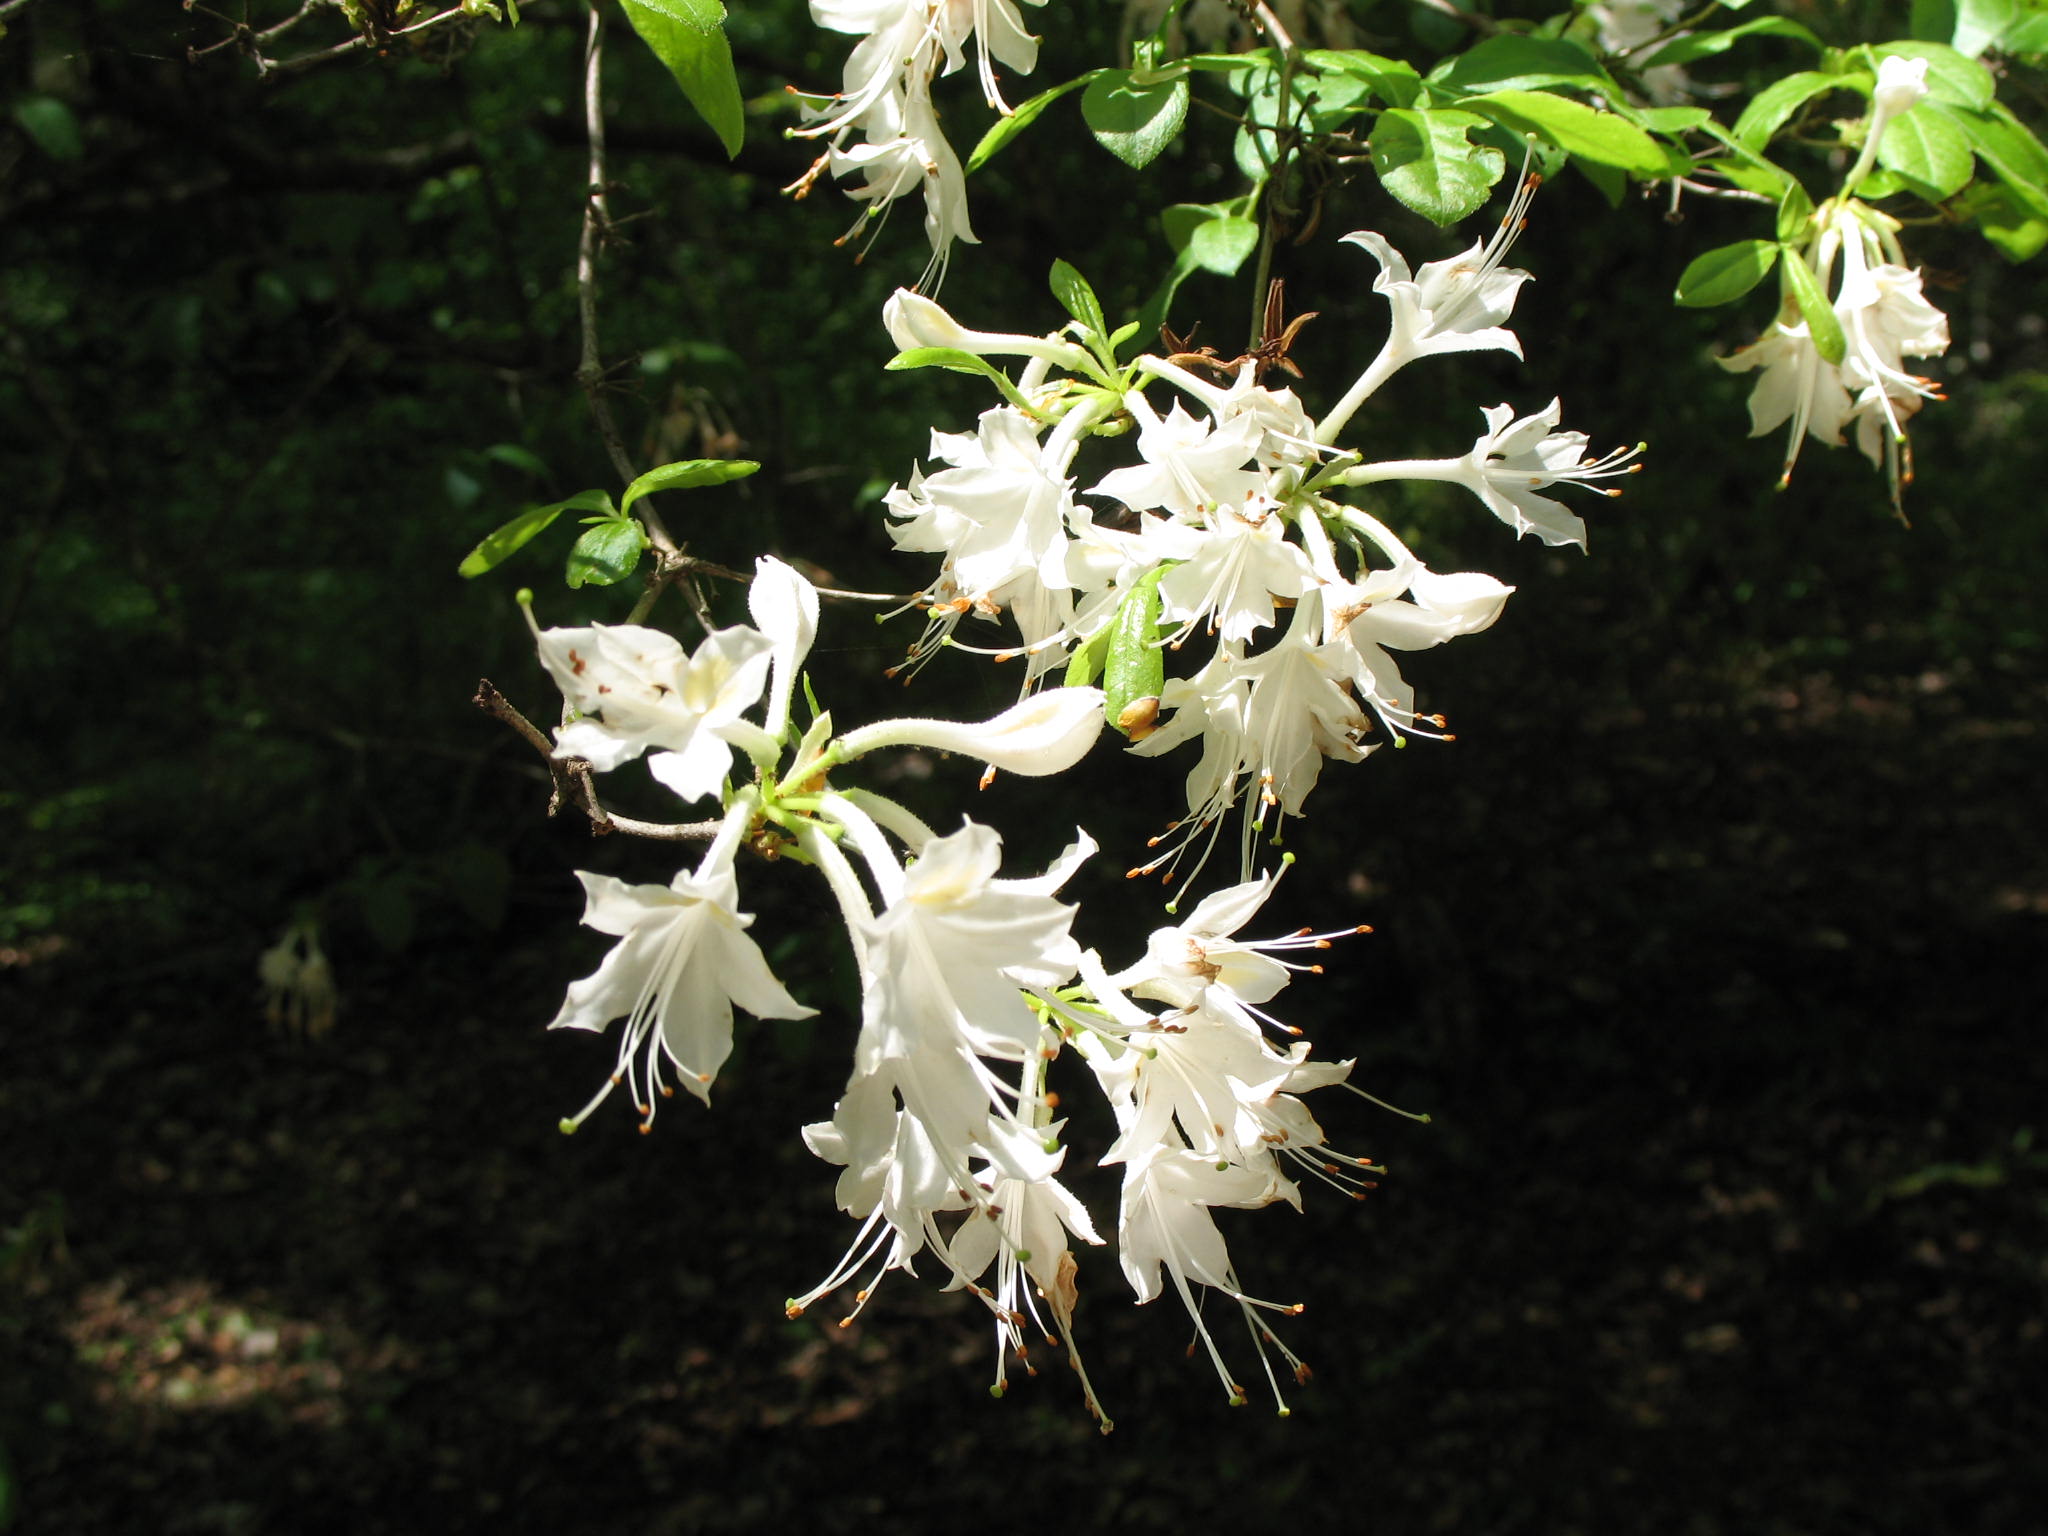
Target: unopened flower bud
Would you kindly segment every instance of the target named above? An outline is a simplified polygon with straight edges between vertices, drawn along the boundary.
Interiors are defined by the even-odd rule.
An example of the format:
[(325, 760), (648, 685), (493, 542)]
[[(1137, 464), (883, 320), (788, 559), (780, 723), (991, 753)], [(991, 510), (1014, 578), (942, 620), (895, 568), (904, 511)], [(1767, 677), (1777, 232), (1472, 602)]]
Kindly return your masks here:
[(926, 719), (885, 720), (850, 733), (842, 740), (838, 755), (845, 760), (888, 746), (917, 746), (971, 756), (1000, 769), (1028, 776), (1044, 776), (1066, 771), (1083, 757), (1102, 729), (1103, 692), (1092, 687), (1063, 687), (1044, 690), (985, 722), (954, 722)]

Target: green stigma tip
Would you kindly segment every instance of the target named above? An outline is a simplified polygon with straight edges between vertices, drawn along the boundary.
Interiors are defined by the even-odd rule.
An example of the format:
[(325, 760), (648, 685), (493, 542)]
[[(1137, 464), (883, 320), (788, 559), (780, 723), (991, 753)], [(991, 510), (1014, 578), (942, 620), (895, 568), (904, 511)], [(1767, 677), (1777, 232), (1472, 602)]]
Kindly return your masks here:
[(578, 1130), (578, 1122), (570, 1118), (563, 1118), (558, 1123), (558, 1129), (562, 1135), (572, 1135)]
[(531, 607), (534, 595), (531, 587), (521, 587), (515, 594), (515, 601), (522, 607)]

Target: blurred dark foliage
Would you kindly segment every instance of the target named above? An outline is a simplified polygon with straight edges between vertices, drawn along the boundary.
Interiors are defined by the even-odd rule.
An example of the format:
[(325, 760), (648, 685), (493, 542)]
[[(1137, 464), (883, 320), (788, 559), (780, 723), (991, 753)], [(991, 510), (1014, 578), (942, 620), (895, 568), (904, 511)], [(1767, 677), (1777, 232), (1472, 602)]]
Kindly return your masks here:
[[(1809, 450), (1790, 491), (1773, 491), (1779, 442), (1745, 440), (1744, 381), (1707, 361), (1761, 327), (1762, 305), (1686, 314), (1661, 302), (1692, 252), (1754, 232), (1740, 207), (1607, 203), (1574, 177), (1544, 191), (1516, 261), (1538, 274), (1516, 313), (1528, 363), (1491, 353), (1410, 370), (1367, 423), (1390, 454), (1462, 452), (1485, 404), (1564, 402), (1597, 447), (1648, 438), (1648, 470), (1593, 519), (1590, 556), (1520, 546), (1459, 495), (1384, 509), (1439, 569), (1492, 569), (1521, 589), (1500, 626), (1411, 667), (1460, 740), (1384, 752), (1318, 789), (1269, 925), (1375, 923), (1285, 996), (1286, 1016), (1431, 1127), (1324, 1104), (1333, 1135), (1393, 1165), (1368, 1206), (1245, 1215), (1227, 1226), (1249, 1288), (1310, 1305), (1288, 1335), (1320, 1368), (1289, 1420), (1227, 1409), (1168, 1306), (1131, 1310), (1106, 1255), (1084, 1255), (1083, 1341), (1119, 1431), (1098, 1440), (1060, 1363), (989, 1403), (986, 1328), (963, 1300), (895, 1276), (853, 1329), (781, 1313), (850, 1237), (796, 1128), (827, 1113), (845, 1073), (850, 977), (800, 871), (749, 873), (757, 935), (819, 1020), (747, 1030), (710, 1113), (679, 1103), (642, 1139), (622, 1108), (566, 1142), (553, 1129), (609, 1069), (609, 1043), (543, 1035), (564, 983), (595, 963), (571, 868), (666, 878), (674, 853), (547, 820), (538, 763), (466, 700), (482, 673), (540, 719), (550, 699), (510, 594), (531, 584), (544, 623), (620, 617), (631, 592), (560, 587), (561, 529), (475, 584), (454, 565), (517, 506), (610, 481), (574, 381), (581, 13), (568, 3), (261, 81), (203, 9), (88, 0), (9, 17), (0, 74), (12, 99), (60, 102), (74, 139), (0, 124), (0, 638), (11, 740), (0, 762), (0, 1516), (31, 1532), (697, 1531), (1236, 1526), (1540, 1532), (2038, 1531), (2048, 1500), (2048, 1215), (2040, 1029), (2048, 882), (2042, 815), (2048, 372), (2040, 280), (1930, 226), (1909, 235), (1954, 326), (1949, 402), (1922, 417), (1908, 530), (1860, 458)], [(805, 164), (782, 85), (831, 81), (843, 51), (786, 3), (733, 18), (754, 133), (731, 166), (622, 26), (611, 37), (612, 211), (602, 310), (618, 405), (641, 462), (743, 451), (763, 473), (669, 505), (695, 552), (735, 565), (775, 550), (848, 587), (905, 591), (924, 577), (881, 536), (878, 492), (987, 403), (970, 380), (885, 373), (879, 302), (923, 262), (914, 209), (900, 210), (862, 263), (829, 247), (850, 205), (777, 195)], [(1149, 208), (1232, 193), (1225, 140), (1200, 132), (1140, 179), (1056, 110), (977, 178), (980, 249), (959, 253), (944, 299), (970, 325), (1052, 328), (1044, 270), (1064, 255), (1129, 314), (1167, 263)], [(1125, 954), (1158, 915), (1118, 875), (1176, 798), (1181, 764), (1130, 764), (1103, 746), (1071, 782), (1003, 782), (973, 802), (1027, 869), (1084, 822), (1106, 851), (1076, 883), (1090, 943)], [(1331, 192), (1319, 240), (1281, 252), (1312, 406), (1339, 391), (1384, 324), (1370, 262), (1329, 235), (1374, 226), (1419, 260), (1457, 248), (1357, 184)], [(812, 666), (841, 721), (1009, 693), (1001, 675), (943, 656), (908, 695), (880, 675), (915, 629), (834, 608)], [(256, 957), (296, 921), (318, 924), (341, 991), (338, 1023), (312, 1042), (265, 1025)], [(1045, 9), (1047, 84), (1102, 60), (1116, 12)], [(1198, 276), (1174, 318), (1233, 350), (1249, 295)], [(950, 818), (970, 773), (942, 763), (923, 803)], [(1361, 9), (1371, 40), (1402, 47), (1404, 9)]]

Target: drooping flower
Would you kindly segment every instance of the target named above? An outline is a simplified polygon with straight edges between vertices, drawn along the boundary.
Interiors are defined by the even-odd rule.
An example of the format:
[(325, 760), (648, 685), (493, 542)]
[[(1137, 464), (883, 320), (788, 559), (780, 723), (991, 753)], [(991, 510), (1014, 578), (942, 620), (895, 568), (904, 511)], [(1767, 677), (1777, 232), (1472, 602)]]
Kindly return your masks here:
[(562, 1127), (573, 1131), (621, 1081), (628, 1081), (645, 1128), (668, 1089), (661, 1064), (665, 1057), (689, 1092), (707, 1103), (711, 1082), (731, 1051), (734, 1004), (761, 1018), (800, 1019), (816, 1011), (797, 1003), (770, 971), (758, 945), (744, 932), (754, 918), (738, 910), (733, 855), (751, 817), (751, 806), (735, 805), (695, 872), (679, 872), (668, 886), (628, 884), (613, 877), (578, 871), (588, 899), (583, 924), (620, 939), (591, 976), (573, 983), (551, 1027), (603, 1031), (613, 1019), (625, 1018), (616, 1071), (590, 1103)]

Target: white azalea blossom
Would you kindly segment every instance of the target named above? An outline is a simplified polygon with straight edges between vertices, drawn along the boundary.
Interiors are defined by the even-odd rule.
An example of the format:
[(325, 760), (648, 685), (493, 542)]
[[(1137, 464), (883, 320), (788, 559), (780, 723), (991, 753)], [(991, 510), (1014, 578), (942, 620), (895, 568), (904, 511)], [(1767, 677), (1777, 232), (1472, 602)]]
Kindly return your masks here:
[(572, 984), (551, 1027), (603, 1031), (613, 1019), (624, 1018), (617, 1070), (589, 1105), (563, 1127), (572, 1130), (622, 1081), (628, 1081), (644, 1122), (651, 1122), (660, 1099), (670, 1094), (661, 1062), (671, 1062), (685, 1090), (707, 1103), (715, 1074), (731, 1052), (734, 1004), (763, 1019), (809, 1018), (816, 1011), (796, 1002), (773, 974), (747, 930), (754, 918), (739, 911), (732, 858), (749, 818), (743, 808), (729, 814), (695, 872), (679, 872), (668, 886), (628, 884), (613, 877), (578, 871), (588, 897), (583, 923), (620, 940), (592, 975)]
[(580, 718), (557, 731), (557, 757), (586, 759), (597, 772), (609, 771), (647, 752), (650, 773), (686, 800), (714, 794), (732, 767), (732, 739), (752, 740), (757, 729), (740, 718), (760, 697), (770, 669), (773, 643), (757, 630), (738, 625), (713, 633), (690, 655), (672, 636), (643, 626), (594, 626), (536, 632), (540, 658)]

